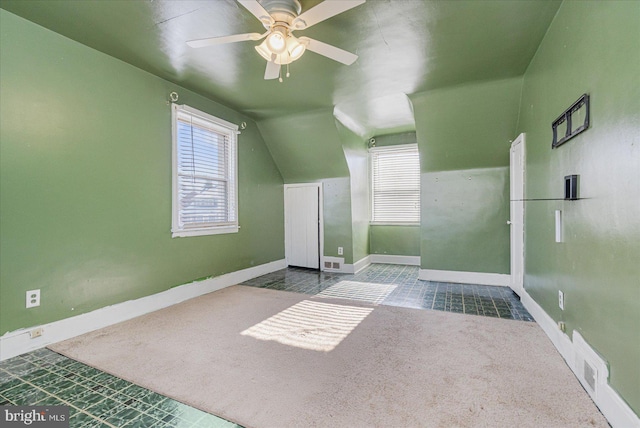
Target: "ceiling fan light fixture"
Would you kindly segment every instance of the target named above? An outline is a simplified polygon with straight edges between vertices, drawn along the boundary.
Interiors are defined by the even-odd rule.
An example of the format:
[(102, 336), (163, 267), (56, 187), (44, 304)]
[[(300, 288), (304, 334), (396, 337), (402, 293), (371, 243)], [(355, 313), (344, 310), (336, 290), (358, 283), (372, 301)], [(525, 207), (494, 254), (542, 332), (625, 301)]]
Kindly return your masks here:
[(249, 33), (203, 39), (193, 40), (186, 42), (190, 47), (196, 48), (242, 41), (256, 41), (264, 39), (255, 49), (267, 62), (264, 79), (271, 80), (279, 77), (282, 82), (281, 66), (286, 65), (287, 69), (286, 77), (290, 75), (288, 65), (292, 62), (297, 60), (308, 50), (346, 65), (350, 65), (357, 60), (358, 56), (331, 45), (306, 37), (295, 38), (291, 33), (295, 31), (305, 29), (366, 2), (366, 0), (323, 0), (303, 13), (301, 13), (302, 8), (299, 0), (236, 0), (264, 25), (267, 31), (263, 34), (255, 33)]
[(271, 61), (272, 57), (272, 53), (268, 48), (266, 40), (259, 44), (261, 45), (255, 46), (256, 51), (267, 61)]
[(280, 54), (284, 53), (287, 47), (286, 39), (284, 35), (280, 31), (274, 30), (266, 39), (265, 41), (268, 48), (271, 52), (276, 54)]
[(294, 61), (300, 58), (306, 50), (306, 46), (302, 43), (296, 38), (291, 35), (287, 39), (287, 51), (290, 57), (290, 61)]

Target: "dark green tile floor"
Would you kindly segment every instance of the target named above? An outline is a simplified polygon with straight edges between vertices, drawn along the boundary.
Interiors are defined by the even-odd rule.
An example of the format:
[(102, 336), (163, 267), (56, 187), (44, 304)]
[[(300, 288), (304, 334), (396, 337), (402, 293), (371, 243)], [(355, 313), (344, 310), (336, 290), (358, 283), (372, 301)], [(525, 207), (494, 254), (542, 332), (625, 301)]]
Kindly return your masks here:
[(507, 287), (447, 283), (418, 280), (419, 267), (415, 266), (380, 264), (373, 264), (354, 275), (323, 272), (300, 268), (287, 268), (244, 282), (243, 285), (301, 293), (323, 297), (337, 297), (365, 301), (378, 304), (411, 308), (437, 310), (525, 321), (535, 321), (524, 307), (515, 293)]
[(48, 406), (67, 405), (70, 410), (70, 427), (120, 427), (159, 428), (164, 427), (187, 428), (232, 428), (240, 426), (181, 403), (58, 354), (47, 349), (42, 349), (0, 362), (0, 405), (29, 405)]

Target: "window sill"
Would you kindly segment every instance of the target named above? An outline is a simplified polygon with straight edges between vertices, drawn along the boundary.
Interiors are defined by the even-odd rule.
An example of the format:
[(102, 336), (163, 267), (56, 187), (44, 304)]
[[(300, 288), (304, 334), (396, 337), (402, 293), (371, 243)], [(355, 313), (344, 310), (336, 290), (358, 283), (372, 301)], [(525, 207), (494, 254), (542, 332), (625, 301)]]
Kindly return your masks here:
[(370, 222), (369, 225), (372, 226), (420, 226), (420, 222)]
[(184, 230), (172, 232), (172, 238), (185, 237), (203, 236), (221, 234), (238, 233), (240, 226), (225, 226), (223, 227), (210, 228), (202, 229), (198, 229)]

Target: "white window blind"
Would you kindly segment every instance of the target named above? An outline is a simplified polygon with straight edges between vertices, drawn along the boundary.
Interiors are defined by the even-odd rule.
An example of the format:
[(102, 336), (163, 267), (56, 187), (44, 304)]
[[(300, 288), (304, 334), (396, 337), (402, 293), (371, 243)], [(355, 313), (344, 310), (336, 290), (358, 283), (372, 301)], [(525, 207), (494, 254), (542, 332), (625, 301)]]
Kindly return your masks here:
[(238, 231), (237, 209), (237, 126), (187, 106), (173, 104), (173, 223), (172, 228), (173, 236), (193, 236), (220, 233), (230, 233)]
[(392, 224), (401, 223), (420, 223), (420, 168), (418, 148), (416, 144), (391, 146), (370, 148), (370, 154), (372, 186), (372, 223)]

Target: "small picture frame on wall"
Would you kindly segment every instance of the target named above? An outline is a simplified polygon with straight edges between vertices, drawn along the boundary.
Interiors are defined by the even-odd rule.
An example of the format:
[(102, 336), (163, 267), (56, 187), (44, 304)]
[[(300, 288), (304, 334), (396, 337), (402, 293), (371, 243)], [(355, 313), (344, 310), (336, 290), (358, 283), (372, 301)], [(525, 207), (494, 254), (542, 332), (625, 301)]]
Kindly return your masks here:
[(589, 95), (585, 93), (556, 119), (552, 124), (553, 137), (552, 148), (553, 149), (568, 141), (572, 138), (588, 129), (590, 117)]

